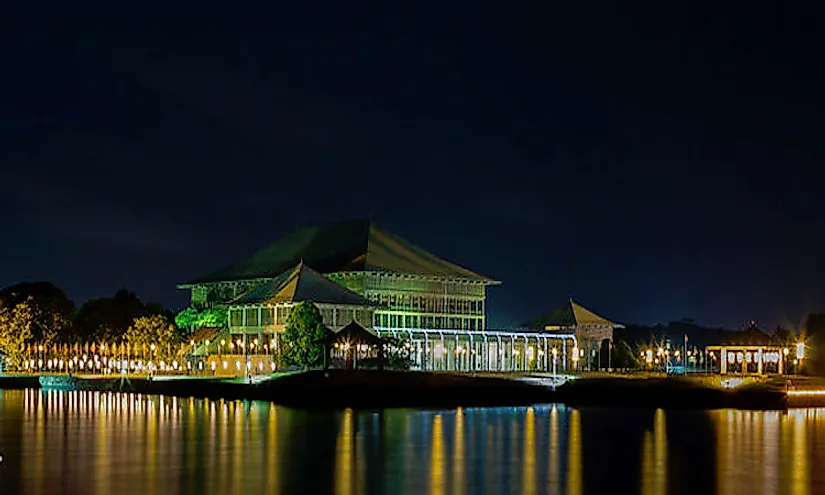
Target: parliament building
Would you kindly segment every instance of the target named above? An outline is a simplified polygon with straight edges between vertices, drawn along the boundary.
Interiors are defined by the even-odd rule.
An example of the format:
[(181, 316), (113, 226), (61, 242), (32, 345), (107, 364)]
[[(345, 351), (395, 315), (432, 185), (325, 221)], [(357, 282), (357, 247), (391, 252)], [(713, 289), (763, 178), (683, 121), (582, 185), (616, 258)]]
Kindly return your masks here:
[[(414, 367), (428, 370), (482, 371), (551, 370), (554, 362), (559, 370), (569, 369), (588, 353), (594, 337), (612, 339), (612, 328), (621, 326), (599, 317), (571, 301), (567, 307), (573, 318), (559, 318), (562, 314), (511, 330), (490, 330), (486, 321), (486, 290), (500, 282), (440, 258), (381, 228), (370, 220), (355, 220), (299, 229), (238, 262), (178, 286), (191, 291), (191, 305), (198, 308), (227, 307), (228, 327), (215, 330), (205, 352), (217, 355), (224, 354), (236, 341), (245, 347), (257, 345), (256, 353), (276, 349), (292, 307), (303, 301), (313, 302), (319, 309), (328, 327), (336, 332), (353, 321), (378, 335), (405, 339), (411, 345)], [(580, 348), (577, 335), (586, 336), (588, 344)]]

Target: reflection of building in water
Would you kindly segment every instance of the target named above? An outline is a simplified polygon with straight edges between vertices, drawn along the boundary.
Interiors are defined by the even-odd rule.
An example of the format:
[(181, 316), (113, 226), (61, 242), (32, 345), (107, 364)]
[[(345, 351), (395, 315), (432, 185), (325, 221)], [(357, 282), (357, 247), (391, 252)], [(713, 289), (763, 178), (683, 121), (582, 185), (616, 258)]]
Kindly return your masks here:
[(567, 477), (566, 490), (567, 495), (580, 495), (582, 492), (582, 453), (581, 416), (579, 410), (573, 409), (569, 416), (568, 445)]
[(523, 488), (521, 493), (525, 495), (534, 495), (537, 491), (536, 466), (536, 429), (535, 412), (533, 408), (529, 407), (526, 412), (525, 416), (524, 437), (522, 461), (523, 472), (522, 473), (522, 480)]
[(785, 413), (770, 411), (743, 411), (729, 410), (708, 412), (716, 429), (716, 468), (716, 493), (770, 494), (774, 493), (807, 495), (813, 493), (811, 476), (812, 472), (811, 460), (814, 453), (811, 449), (809, 428), (822, 423), (822, 411), (807, 409), (793, 409)]
[(446, 458), (443, 431), (442, 415), (438, 414), (433, 417), (431, 441), (430, 444), (431, 451), (430, 456), (430, 488), (429, 493), (435, 495), (441, 495), (446, 493)]

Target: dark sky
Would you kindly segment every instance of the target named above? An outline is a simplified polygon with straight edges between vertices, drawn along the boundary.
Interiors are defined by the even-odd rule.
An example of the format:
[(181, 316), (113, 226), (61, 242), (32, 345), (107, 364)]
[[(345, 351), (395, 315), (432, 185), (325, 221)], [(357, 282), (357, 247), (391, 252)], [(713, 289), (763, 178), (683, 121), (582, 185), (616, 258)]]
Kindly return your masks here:
[(45, 278), (63, 286), (76, 302), (110, 294), (122, 287), (175, 307), (184, 306), (187, 294), (174, 285), (232, 262), (299, 226), (372, 214), (384, 227), (439, 255), (504, 282), (488, 292), (491, 326), (511, 325), (553, 308), (570, 295), (599, 313), (622, 322), (656, 323), (690, 316), (703, 324), (739, 327), (752, 318), (768, 327), (780, 322), (797, 323), (809, 310), (825, 311), (825, 262), (823, 45), (821, 13), (749, 4), (743, 9), (700, 11), (664, 2), (653, 10), (595, 2), (419, 2), (410, 10), (346, 2), (303, 2), (256, 11), (225, 3), (158, 12), (110, 12), (38, 7), (37, 15), (20, 13), (4, 31), (2, 114), (0, 121), (0, 285)]

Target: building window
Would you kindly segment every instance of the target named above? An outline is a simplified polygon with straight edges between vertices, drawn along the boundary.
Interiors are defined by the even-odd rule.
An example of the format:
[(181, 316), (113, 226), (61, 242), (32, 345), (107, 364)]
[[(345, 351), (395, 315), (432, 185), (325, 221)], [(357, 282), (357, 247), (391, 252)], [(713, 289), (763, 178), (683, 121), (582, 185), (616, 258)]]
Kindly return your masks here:
[(243, 325), (243, 314), (242, 309), (232, 309), (230, 312), (230, 326), (237, 327)]
[(253, 327), (255, 326), (259, 326), (258, 308), (246, 308), (246, 320), (245, 325)]
[(288, 319), (291, 312), (291, 307), (278, 307), (277, 310), (277, 321), (276, 319), (278, 325), (285, 325)]
[(273, 325), (274, 321), (274, 308), (270, 307), (266, 307), (261, 309), (261, 323), (260, 321), (261, 326), (268, 326)]

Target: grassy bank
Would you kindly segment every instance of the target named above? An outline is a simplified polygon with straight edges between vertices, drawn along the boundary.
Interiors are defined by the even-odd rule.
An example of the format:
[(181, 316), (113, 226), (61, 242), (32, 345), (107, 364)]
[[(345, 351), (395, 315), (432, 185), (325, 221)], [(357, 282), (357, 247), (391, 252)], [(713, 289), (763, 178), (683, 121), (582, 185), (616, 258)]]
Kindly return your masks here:
[[(46, 387), (79, 390), (117, 391), (174, 396), (232, 400), (244, 399), (269, 401), (286, 406), (309, 408), (354, 408), (508, 406), (556, 402), (576, 407), (630, 407), (711, 409), (716, 408), (761, 409), (783, 409), (789, 406), (783, 383), (760, 380), (741, 383), (734, 388), (725, 388), (719, 377), (650, 377), (635, 379), (629, 377), (581, 378), (569, 381), (554, 391), (547, 387), (514, 380), (512, 376), (479, 376), (421, 372), (320, 370), (303, 373), (275, 375), (257, 383), (247, 383), (241, 378), (142, 378), (72, 377), (44, 378), (43, 383)], [(37, 377), (0, 376), (0, 388), (40, 388)]]
[(327, 372), (313, 371), (286, 376), (254, 384), (249, 384), (219, 380), (187, 381), (163, 381), (131, 380), (130, 387), (133, 391), (141, 393), (160, 393), (179, 396), (196, 396), (214, 398), (263, 400), (294, 407), (325, 408), (355, 407), (360, 408), (484, 406), (523, 405), (552, 401), (553, 395), (551, 390), (501, 378), (476, 378), (472, 376), (425, 373), (332, 370)]
[(769, 381), (756, 381), (728, 389), (720, 386), (718, 378), (713, 380), (673, 377), (663, 378), (629, 379), (623, 378), (603, 378), (579, 379), (568, 382), (557, 390), (557, 400), (573, 407), (591, 406), (604, 407), (635, 407), (699, 409), (737, 408), (742, 409), (785, 409), (787, 405), (787, 397), (783, 388)]

